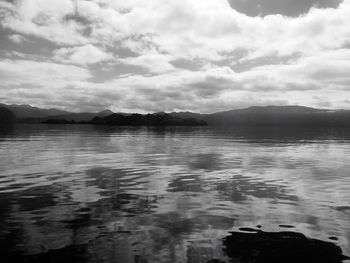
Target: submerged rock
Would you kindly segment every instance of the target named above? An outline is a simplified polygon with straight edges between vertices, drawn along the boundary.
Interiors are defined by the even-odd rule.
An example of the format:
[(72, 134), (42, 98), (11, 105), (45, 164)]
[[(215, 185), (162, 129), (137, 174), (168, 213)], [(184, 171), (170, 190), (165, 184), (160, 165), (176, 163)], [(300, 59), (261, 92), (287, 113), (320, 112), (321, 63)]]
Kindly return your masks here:
[(307, 238), (302, 233), (288, 232), (266, 232), (259, 230), (246, 232), (232, 232), (230, 236), (225, 237), (223, 241), (224, 249), (231, 262), (240, 263), (314, 263), (339, 263), (346, 259), (350, 259), (349, 257), (343, 255), (340, 247), (332, 243), (320, 240)]

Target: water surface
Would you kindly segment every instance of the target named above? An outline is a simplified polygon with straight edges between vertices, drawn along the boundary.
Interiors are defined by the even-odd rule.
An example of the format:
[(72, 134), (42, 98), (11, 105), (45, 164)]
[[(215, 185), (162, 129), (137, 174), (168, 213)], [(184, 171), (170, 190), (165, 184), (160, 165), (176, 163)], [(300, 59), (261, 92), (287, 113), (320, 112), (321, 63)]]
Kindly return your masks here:
[(222, 247), (222, 238), (231, 231), (244, 227), (261, 227), (265, 231), (290, 231), (302, 233), (306, 236), (334, 243), (341, 247), (344, 254), (350, 255), (350, 130), (270, 129), (231, 129), (204, 127), (173, 127), (169, 128), (107, 127), (83, 125), (27, 125), (0, 130), (0, 245), (3, 253), (17, 255), (29, 259), (33, 258), (38, 262), (42, 259), (60, 262), (206, 262), (213, 258), (227, 260)]

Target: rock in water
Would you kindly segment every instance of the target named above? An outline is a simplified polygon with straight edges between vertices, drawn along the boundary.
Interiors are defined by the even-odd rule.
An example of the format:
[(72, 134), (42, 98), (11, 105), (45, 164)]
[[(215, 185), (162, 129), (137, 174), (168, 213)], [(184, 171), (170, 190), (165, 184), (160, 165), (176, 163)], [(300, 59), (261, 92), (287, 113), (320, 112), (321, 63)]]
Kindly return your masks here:
[(290, 232), (264, 232), (260, 230), (256, 230), (248, 233), (238, 232), (232, 232), (231, 235), (226, 237), (223, 242), (227, 256), (231, 259), (231, 262), (240, 263), (296, 263), (340, 263), (344, 260), (349, 258), (343, 255), (341, 248), (332, 243), (315, 239), (309, 239), (300, 233)]

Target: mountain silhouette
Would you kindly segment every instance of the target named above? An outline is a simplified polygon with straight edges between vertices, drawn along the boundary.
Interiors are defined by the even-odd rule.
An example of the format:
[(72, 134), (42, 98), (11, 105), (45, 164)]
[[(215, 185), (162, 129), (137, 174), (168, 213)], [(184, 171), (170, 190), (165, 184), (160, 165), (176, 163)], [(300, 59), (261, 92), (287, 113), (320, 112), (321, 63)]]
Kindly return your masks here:
[(88, 123), (94, 124), (113, 125), (120, 125), (143, 126), (196, 126), (207, 125), (205, 121), (200, 120), (196, 119), (175, 117), (165, 113), (147, 114), (148, 115), (137, 114), (125, 115), (116, 113), (105, 117), (96, 117)]
[(113, 114), (113, 112), (109, 110), (105, 110), (95, 113), (88, 112), (76, 113), (71, 113), (53, 116), (50, 116), (49, 119), (52, 120), (64, 120), (68, 122), (86, 122), (91, 120), (96, 117), (104, 117)]
[(0, 107), (6, 108), (10, 110), (14, 113), (16, 117), (19, 122), (30, 123), (40, 123), (49, 119), (56, 120), (65, 120), (68, 122), (78, 122), (89, 121), (97, 116), (102, 117), (113, 114), (113, 112), (107, 109), (108, 110), (101, 111), (96, 113), (90, 112), (73, 113), (71, 112), (55, 109), (44, 109), (36, 107), (33, 107), (29, 105), (18, 105), (14, 104), (8, 105), (0, 103)]
[(29, 105), (18, 105), (14, 104), (10, 105), (2, 104), (0, 102), (0, 107), (3, 107), (8, 109), (12, 111), (16, 117), (20, 119), (25, 118), (43, 118), (51, 116), (66, 114), (69, 112), (61, 110), (55, 109), (43, 109), (35, 107), (33, 107)]
[(15, 121), (15, 117), (14, 113), (10, 110), (4, 107), (0, 107), (0, 126), (13, 124)]
[(53, 109), (42, 109), (28, 105), (10, 105), (0, 104), (0, 106), (10, 109), (15, 114), (18, 122), (44, 123), (59, 123), (63, 124), (78, 123), (104, 124), (117, 125), (191, 125), (201, 125), (205, 123), (212, 126), (272, 126), (317, 127), (350, 127), (350, 110), (333, 110), (319, 109), (302, 106), (255, 106), (247, 108), (218, 112), (210, 114), (205, 114), (189, 112), (182, 112), (160, 113), (150, 114), (114, 113), (110, 110), (106, 110), (95, 113), (88, 112), (74, 113)]
[(203, 116), (203, 118), (210, 125), (239, 126), (287, 126), (330, 127), (350, 127), (350, 111), (346, 110), (330, 110), (318, 109), (301, 106), (255, 106), (249, 108), (243, 109), (220, 112)]

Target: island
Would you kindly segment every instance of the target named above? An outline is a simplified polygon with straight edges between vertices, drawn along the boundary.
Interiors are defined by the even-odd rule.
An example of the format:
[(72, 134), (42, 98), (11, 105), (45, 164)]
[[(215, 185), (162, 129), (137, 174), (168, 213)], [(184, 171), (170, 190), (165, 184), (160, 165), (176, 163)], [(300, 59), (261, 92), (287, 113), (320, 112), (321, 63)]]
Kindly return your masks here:
[(59, 119), (48, 119), (42, 122), (48, 124), (84, 124), (103, 125), (126, 126), (206, 126), (207, 124), (204, 120), (192, 118), (182, 118), (165, 113), (145, 114), (147, 115), (133, 113), (129, 115), (123, 114), (114, 113), (108, 116), (100, 117), (95, 117), (89, 121), (82, 121), (78, 122), (73, 120)]

